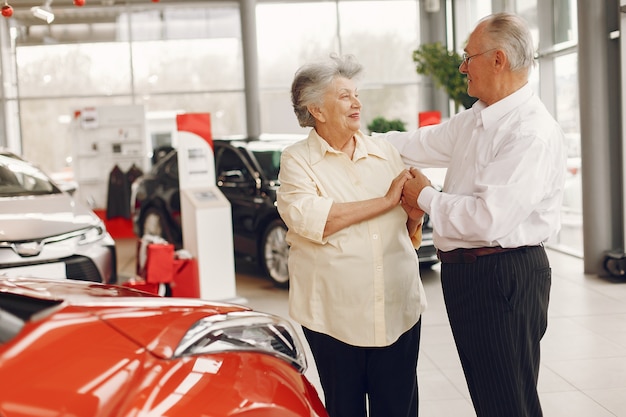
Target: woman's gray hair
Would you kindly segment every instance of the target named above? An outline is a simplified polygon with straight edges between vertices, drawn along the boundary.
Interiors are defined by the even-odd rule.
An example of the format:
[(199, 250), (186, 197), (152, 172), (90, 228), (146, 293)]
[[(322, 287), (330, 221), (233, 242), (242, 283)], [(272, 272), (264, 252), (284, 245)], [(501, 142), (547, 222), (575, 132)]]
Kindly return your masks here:
[(318, 62), (306, 64), (299, 68), (295, 74), (291, 89), (291, 96), (293, 107), (299, 123), (300, 127), (315, 127), (316, 120), (310, 113), (306, 107), (310, 105), (321, 105), (323, 101), (323, 97), (327, 89), (334, 79), (339, 76), (349, 79), (355, 78), (361, 73), (363, 69), (362, 65), (357, 62), (356, 58), (352, 55), (339, 56), (335, 54), (331, 54), (329, 59)]
[(509, 61), (511, 71), (527, 70), (528, 72), (535, 64), (535, 55), (533, 38), (525, 20), (516, 14), (504, 12), (490, 15), (482, 19), (479, 24), (485, 22), (484, 31), (494, 43), (491, 47), (502, 49), (505, 53)]

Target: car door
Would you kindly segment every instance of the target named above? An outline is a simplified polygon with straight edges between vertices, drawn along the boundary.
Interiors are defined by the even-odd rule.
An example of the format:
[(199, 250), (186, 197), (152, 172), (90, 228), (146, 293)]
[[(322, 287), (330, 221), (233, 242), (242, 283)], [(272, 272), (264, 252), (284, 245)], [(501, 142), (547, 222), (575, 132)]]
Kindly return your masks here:
[(217, 185), (231, 204), (233, 229), (233, 236), (235, 251), (247, 255), (256, 256), (256, 235), (255, 230), (256, 224), (255, 215), (261, 201), (257, 200), (258, 188), (260, 182), (258, 174), (252, 167), (238, 149), (228, 144), (216, 145), (216, 179)]

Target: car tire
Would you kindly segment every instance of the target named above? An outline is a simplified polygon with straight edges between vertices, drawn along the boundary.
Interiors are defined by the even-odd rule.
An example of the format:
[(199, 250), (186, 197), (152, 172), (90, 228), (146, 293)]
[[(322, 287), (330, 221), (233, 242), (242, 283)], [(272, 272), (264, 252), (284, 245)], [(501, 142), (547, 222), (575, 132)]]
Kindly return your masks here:
[(281, 220), (276, 219), (269, 223), (264, 232), (260, 244), (259, 263), (264, 272), (273, 282), (277, 286), (283, 288), (288, 287), (289, 280), (288, 267), (288, 261), (289, 247), (286, 240), (286, 236), (287, 228)]
[(158, 236), (164, 239), (168, 242), (173, 243), (174, 241), (171, 232), (168, 227), (167, 222), (162, 211), (156, 208), (149, 208), (143, 217), (142, 228), (143, 235), (147, 235)]

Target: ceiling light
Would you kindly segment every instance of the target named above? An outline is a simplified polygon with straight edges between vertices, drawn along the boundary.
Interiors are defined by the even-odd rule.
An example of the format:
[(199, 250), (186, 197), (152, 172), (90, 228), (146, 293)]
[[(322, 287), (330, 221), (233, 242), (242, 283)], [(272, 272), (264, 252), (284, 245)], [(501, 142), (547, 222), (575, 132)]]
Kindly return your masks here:
[(50, 6), (53, 0), (46, 0), (43, 6), (36, 6), (31, 8), (31, 11), (34, 17), (45, 21), (49, 24), (52, 23), (55, 17)]

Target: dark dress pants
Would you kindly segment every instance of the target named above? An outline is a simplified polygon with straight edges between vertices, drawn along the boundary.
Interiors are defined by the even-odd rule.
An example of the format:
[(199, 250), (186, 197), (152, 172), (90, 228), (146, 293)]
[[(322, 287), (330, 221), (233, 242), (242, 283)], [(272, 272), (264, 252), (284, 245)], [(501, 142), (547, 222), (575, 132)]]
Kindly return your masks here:
[(327, 335), (302, 328), (313, 354), (324, 393), (326, 407), (330, 417), (365, 417), (369, 408), (369, 417), (416, 417), (418, 413), (417, 365), (421, 328), (421, 320), (394, 343), (386, 347), (360, 347), (349, 345)]
[(547, 328), (547, 315), (551, 282), (551, 271), (545, 250), (541, 245), (499, 254), (478, 257), (474, 263), (442, 263), (441, 276), (444, 298), (453, 334), (477, 417), (540, 417), (542, 413), (537, 391), (540, 356), (540, 342)]

